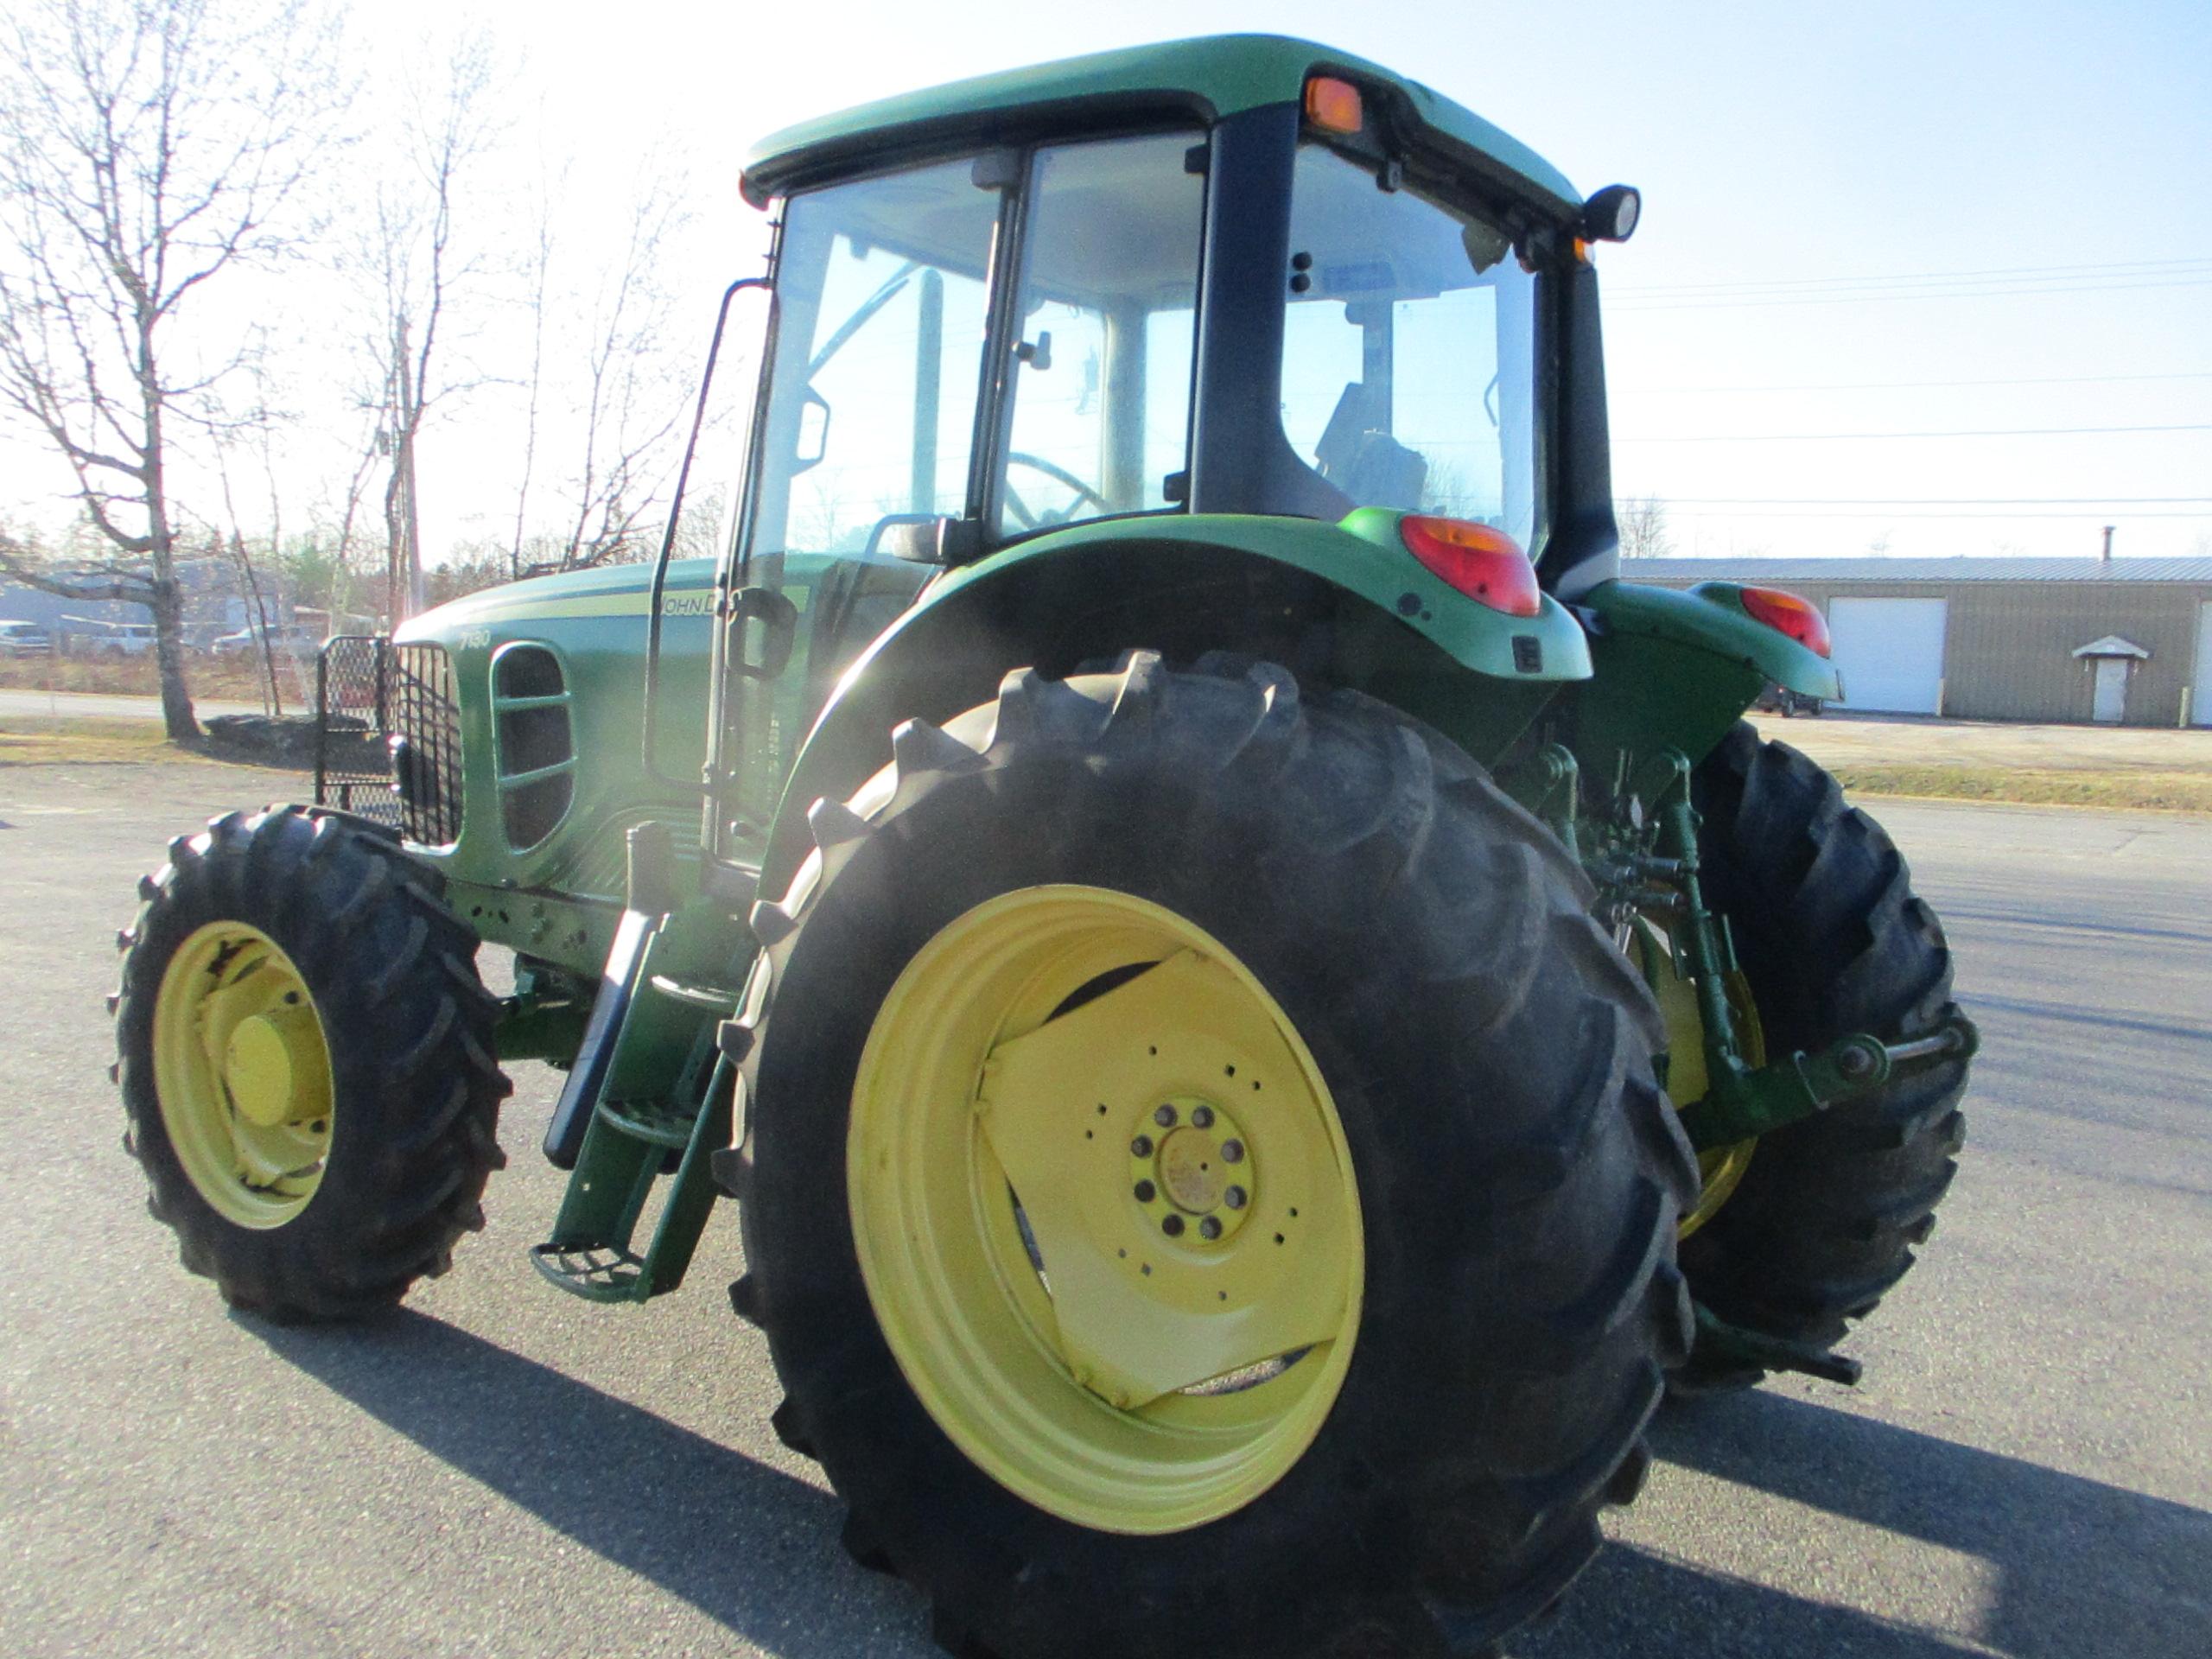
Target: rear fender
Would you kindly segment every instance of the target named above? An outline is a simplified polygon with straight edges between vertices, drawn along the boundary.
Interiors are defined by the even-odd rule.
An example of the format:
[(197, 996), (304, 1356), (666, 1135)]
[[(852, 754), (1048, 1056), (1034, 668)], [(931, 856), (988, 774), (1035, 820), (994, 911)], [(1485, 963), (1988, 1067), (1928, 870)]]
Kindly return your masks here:
[(1835, 701), (1842, 696), (1841, 680), (1832, 663), (1745, 612), (1736, 583), (1704, 583), (1686, 593), (1615, 580), (1593, 588), (1579, 602), (1594, 616), (1591, 651), (1596, 673), (1561, 699), (1570, 719), (1573, 747), (1586, 777), (1608, 780), (1615, 776), (1624, 753), (1638, 767), (1668, 749), (1679, 749), (1694, 763), (1713, 749), (1770, 682), (1805, 696)]
[(1575, 616), (1548, 595), (1536, 618), (1510, 617), (1460, 596), (1402, 550), (1394, 515), (1363, 513), (1344, 527), (1290, 518), (1211, 515), (1107, 521), (1037, 537), (942, 578), (862, 655), (822, 709), (785, 788), (769, 842), (760, 891), (780, 893), (811, 847), (804, 815), (817, 798), (843, 799), (889, 759), (892, 728), (911, 717), (939, 723), (993, 698), (1007, 671), (1029, 664), (1056, 678), (1133, 647), (1157, 649), (1179, 664), (1221, 649), (1282, 663), (1306, 678), (1363, 690), (1440, 728), (1483, 760), (1497, 759), (1564, 684), (1590, 675), (1588, 645)]

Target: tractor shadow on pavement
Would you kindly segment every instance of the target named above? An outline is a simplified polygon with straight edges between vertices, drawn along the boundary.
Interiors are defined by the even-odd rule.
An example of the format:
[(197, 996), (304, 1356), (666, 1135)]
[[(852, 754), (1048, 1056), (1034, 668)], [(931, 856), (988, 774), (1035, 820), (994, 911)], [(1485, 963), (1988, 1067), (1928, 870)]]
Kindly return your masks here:
[[(1653, 1488), (1662, 1488), (1673, 1465), (1754, 1489), (1815, 1511), (1987, 1563), (1987, 1604), (1972, 1636), (1989, 1649), (2024, 1659), (2127, 1659), (2203, 1651), (2212, 1637), (2212, 1513), (1765, 1390), (1672, 1405), (1653, 1425)], [(1624, 1545), (1611, 1546), (1578, 1584), (1557, 1620), (1508, 1643), (1516, 1659), (1618, 1659), (1618, 1655), (1698, 1655), (1700, 1659), (1844, 1653), (1866, 1659), (1929, 1659), (1974, 1651), (1951, 1637)]]
[(242, 1322), (276, 1354), (443, 1462), (537, 1516), (553, 1530), (654, 1584), (768, 1651), (791, 1659), (840, 1659), (884, 1649), (887, 1626), (911, 1625), (915, 1649), (925, 1649), (919, 1599), (855, 1568), (836, 1540), (841, 1509), (827, 1492), (603, 1391), (429, 1316), (402, 1309), (358, 1334)]
[[(548, 1367), (425, 1315), (404, 1311), (361, 1337), (246, 1324), (280, 1356), (433, 1455), (536, 1516), (555, 1531), (642, 1577), (785, 1659), (841, 1659), (883, 1649), (892, 1630), (906, 1624), (913, 1651), (927, 1651), (918, 1599), (853, 1567), (836, 1540), (838, 1505), (819, 1489)], [(1768, 1390), (1672, 1406), (1653, 1425), (1656, 1488), (1678, 1467), (1762, 1491), (1828, 1516), (1988, 1562), (1993, 1581), (1976, 1640), (2019, 1659), (2117, 1659), (2202, 1651), (2212, 1613), (2205, 1592), (2212, 1559), (2212, 1514)], [(1509, 1641), (1514, 1659), (1770, 1659), (1775, 1655), (1855, 1655), (1859, 1659), (1953, 1659), (1968, 1649), (1951, 1637), (1625, 1544), (1611, 1545), (1579, 1583), (1558, 1617)], [(1720, 1524), (1756, 1529), (1758, 1520), (1739, 1516)]]

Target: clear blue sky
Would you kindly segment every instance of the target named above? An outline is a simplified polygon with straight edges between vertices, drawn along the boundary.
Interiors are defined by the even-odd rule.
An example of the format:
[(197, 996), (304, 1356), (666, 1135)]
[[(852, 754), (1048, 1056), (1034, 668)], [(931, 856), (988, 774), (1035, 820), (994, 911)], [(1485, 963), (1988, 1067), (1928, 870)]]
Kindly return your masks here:
[(601, 7), (489, 7), (486, 16), (533, 20), (533, 78), (605, 119), (653, 109), (674, 114), (708, 180), (755, 134), (816, 111), (966, 73), (1135, 41), (1245, 28), (1311, 35), (1418, 76), (1529, 141), (1586, 190), (1619, 178), (1643, 188), (1647, 218), (1632, 244), (1604, 251), (1619, 489), (1667, 499), (1680, 552), (2090, 553), (2103, 522), (2118, 523), (2120, 553), (2211, 551), (2212, 430), (1740, 442), (1745, 435), (1962, 432), (2006, 429), (2212, 425), (2212, 4), (2204, 0), (2051, 0), (1834, 3), (1256, 4), (1200, 0), (1057, 8), (989, 0), (930, 7), (846, 0), (820, 7), (632, 5), (615, 39)]
[[(612, 11), (594, 0), (391, 0), (354, 19), (360, 47), (375, 55), (412, 33), (477, 16), (527, 55), (514, 91), (568, 146), (607, 158), (587, 199), (607, 200), (645, 135), (666, 134), (689, 156), (717, 255), (696, 270), (701, 346), (720, 282), (757, 265), (761, 222), (737, 199), (736, 164), (753, 137), (808, 114), (962, 75), (1141, 41), (1243, 29), (1307, 35), (1395, 67), (1463, 101), (1550, 157), (1585, 191), (1618, 179), (1643, 188), (1647, 214), (1632, 244), (1603, 251), (1618, 493), (1664, 498), (1680, 553), (2093, 554), (2108, 521), (2120, 555), (2212, 553), (2212, 0), (1904, 0), (1425, 3), (1132, 0), (1069, 8), (1007, 0), (917, 5), (911, 0), (706, 6), (696, 0), (634, 0)], [(505, 456), (465, 451), (499, 442), (450, 421), (426, 489), (430, 548), (509, 512)], [(1948, 435), (2066, 428), (2035, 436)]]

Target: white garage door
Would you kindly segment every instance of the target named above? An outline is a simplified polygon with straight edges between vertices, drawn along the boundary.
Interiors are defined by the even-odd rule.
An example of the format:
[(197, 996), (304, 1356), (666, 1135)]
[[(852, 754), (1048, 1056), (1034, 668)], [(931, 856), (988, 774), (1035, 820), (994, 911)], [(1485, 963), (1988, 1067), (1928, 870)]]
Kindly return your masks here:
[(1829, 616), (1834, 659), (1845, 683), (1844, 708), (1859, 710), (1931, 715), (1936, 713), (1944, 670), (1946, 601), (1940, 599), (1837, 599), (1832, 601)]
[(2194, 725), (2212, 727), (2212, 601), (2201, 604), (2196, 645), (2195, 687), (2191, 697), (2191, 721)]

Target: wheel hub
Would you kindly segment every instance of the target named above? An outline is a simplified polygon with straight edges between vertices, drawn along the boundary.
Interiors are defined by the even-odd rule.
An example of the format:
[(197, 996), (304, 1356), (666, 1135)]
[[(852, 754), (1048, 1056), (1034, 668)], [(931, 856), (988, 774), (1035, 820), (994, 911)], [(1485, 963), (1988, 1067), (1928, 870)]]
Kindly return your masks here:
[(1252, 1211), (1258, 1192), (1256, 1172), (1243, 1132), (1226, 1109), (1210, 1100), (1185, 1096), (1166, 1100), (1144, 1116), (1130, 1141), (1132, 1195), (1152, 1224), (1167, 1236), (1203, 1244), (1226, 1243)]
[(222, 1079), (239, 1114), (258, 1127), (270, 1128), (327, 1112), (327, 1065), (317, 1065), (321, 1037), (318, 1021), (308, 1007), (296, 1003), (244, 1020), (232, 1030), (226, 1047)]

